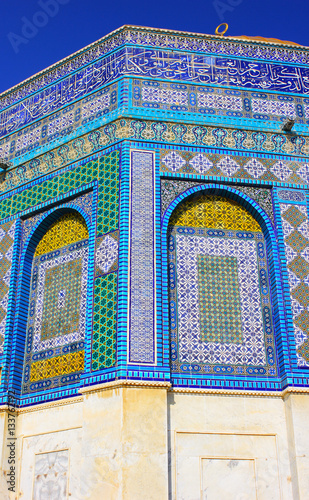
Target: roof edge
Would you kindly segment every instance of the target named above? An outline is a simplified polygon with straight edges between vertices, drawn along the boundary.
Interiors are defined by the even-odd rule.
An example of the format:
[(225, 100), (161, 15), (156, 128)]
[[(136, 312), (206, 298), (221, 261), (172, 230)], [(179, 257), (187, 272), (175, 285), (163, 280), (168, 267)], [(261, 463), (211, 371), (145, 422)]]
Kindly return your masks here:
[(50, 71), (55, 69), (68, 61), (77, 57), (86, 51), (90, 50), (101, 43), (128, 29), (138, 31), (146, 31), (177, 36), (177, 35), (186, 36), (190, 38), (194, 37), (198, 37), (210, 40), (224, 40), (230, 42), (237, 42), (249, 44), (277, 46), (281, 49), (283, 48), (309, 51), (309, 46), (300, 45), (294, 42), (287, 42), (276, 39), (266, 39), (262, 37), (251, 38), (245, 35), (235, 36), (209, 35), (201, 33), (150, 27), (134, 25), (124, 25), (105, 35), (101, 38), (84, 47), (34, 74), (10, 88), (1, 93), (0, 94), (0, 100), (6, 96), (16, 91), (21, 87)]

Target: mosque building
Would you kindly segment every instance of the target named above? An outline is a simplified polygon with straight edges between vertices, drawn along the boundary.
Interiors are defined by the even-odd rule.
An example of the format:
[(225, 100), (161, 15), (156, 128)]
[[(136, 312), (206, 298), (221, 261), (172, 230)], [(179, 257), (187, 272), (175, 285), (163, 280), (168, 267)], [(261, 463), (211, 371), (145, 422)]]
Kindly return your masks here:
[(258, 37), (208, 35), (132, 26), (124, 26), (0, 95), (0, 429), (1, 499), (71, 500), (308, 500), (309, 482), (309, 165), (309, 49), (294, 43)]

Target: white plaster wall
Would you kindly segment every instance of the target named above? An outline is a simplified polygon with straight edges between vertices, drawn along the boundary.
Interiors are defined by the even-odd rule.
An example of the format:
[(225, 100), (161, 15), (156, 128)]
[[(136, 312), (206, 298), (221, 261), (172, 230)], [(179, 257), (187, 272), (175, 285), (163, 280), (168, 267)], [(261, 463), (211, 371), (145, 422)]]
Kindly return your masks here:
[(7, 421), (5, 412), (0, 413), (0, 430), (3, 441), (0, 446), (0, 499), (54, 500), (53, 495), (57, 495), (57, 473), (66, 497), (75, 500), (88, 499), (129, 500), (309, 500), (309, 394), (297, 395), (289, 394), (287, 398), (175, 393), (161, 388), (117, 387), (91, 393), (62, 406), (32, 408), (21, 412), (17, 419), (17, 455), (18, 493), (9, 495), (6, 486), (7, 451), (5, 446)]
[[(281, 398), (261, 397), (246, 397), (218, 395), (170, 393), (169, 398), (169, 438), (171, 450), (170, 477), (172, 486), (171, 498), (176, 500), (214, 500), (214, 492), (217, 484), (218, 492), (226, 482), (225, 496), (219, 496), (220, 500), (278, 500), (297, 499), (292, 488), (292, 480), (297, 483), (297, 478), (291, 476), (290, 455), (285, 408), (285, 403)], [(234, 467), (238, 471), (233, 475), (230, 469)], [(299, 496), (303, 500), (308, 500), (308, 496)], [(242, 488), (238, 487), (241, 476)]]
[[(132, 500), (163, 500), (168, 498), (167, 433), (167, 402), (166, 389), (122, 388), (103, 390), (85, 395), (81, 401), (54, 407), (49, 406), (29, 409), (20, 413), (17, 419), (17, 494), (8, 494), (5, 480), (0, 481), (0, 498), (4, 500), (9, 499), (61, 500), (65, 498), (75, 500)], [(6, 415), (4, 411), (0, 416), (0, 427), (4, 444), (6, 428), (5, 419)], [(2, 462), (6, 468), (7, 460), (2, 450)], [(2, 477), (6, 478), (4, 468)]]

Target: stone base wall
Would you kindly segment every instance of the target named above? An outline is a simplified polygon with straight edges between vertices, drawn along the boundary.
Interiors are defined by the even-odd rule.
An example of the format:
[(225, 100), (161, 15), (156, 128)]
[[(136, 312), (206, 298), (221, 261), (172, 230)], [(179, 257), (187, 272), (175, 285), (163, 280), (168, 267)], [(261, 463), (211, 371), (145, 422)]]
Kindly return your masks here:
[[(132, 387), (120, 384), (106, 388), (92, 387), (76, 398), (19, 410), (15, 419), (15, 441), (9, 434), (10, 428), (7, 409), (3, 407), (0, 414), (0, 431), (2, 437), (0, 495), (1, 499), (50, 499), (54, 498), (128, 500), (193, 500), (200, 499), (249, 500), (253, 499), (266, 500), (304, 500), (308, 498), (309, 482), (309, 394), (291, 394), (276, 396), (264, 394), (256, 395), (218, 394), (170, 391), (168, 387)], [(15, 442), (16, 460), (16, 492), (8, 492), (7, 477), (12, 442)]]

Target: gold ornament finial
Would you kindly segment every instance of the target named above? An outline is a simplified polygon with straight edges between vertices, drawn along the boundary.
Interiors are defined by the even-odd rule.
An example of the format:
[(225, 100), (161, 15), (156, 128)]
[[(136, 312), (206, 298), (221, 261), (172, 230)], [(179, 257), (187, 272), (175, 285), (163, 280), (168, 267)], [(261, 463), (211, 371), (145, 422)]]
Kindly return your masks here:
[[(228, 29), (228, 25), (227, 23), (223, 23), (221, 24), (216, 28), (215, 33), (217, 35), (223, 36), (227, 31)], [(224, 27), (222, 31), (219, 31), (219, 30), (222, 26)]]

